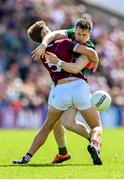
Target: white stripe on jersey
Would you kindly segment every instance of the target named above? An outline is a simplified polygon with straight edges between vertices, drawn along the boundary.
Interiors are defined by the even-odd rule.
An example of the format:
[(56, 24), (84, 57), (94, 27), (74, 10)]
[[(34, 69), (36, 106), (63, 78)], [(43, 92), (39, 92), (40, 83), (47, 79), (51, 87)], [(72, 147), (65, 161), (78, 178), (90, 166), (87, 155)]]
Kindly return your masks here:
[(80, 44), (78, 43), (74, 46), (73, 51), (74, 52), (75, 52), (77, 48)]

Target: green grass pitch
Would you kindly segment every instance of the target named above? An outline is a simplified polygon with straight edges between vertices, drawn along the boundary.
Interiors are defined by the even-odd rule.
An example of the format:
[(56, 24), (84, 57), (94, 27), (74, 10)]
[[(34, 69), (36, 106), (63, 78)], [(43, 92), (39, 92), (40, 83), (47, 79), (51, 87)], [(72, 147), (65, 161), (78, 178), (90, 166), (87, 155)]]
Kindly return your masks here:
[(89, 153), (87, 152), (87, 148), (88, 142), (83, 138), (71, 132), (67, 131), (67, 143), (68, 151), (71, 152), (72, 156), (71, 160), (70, 160), (58, 165), (51, 165), (50, 163), (53, 158), (57, 152), (57, 148), (52, 132), (43, 147), (37, 152), (28, 165), (12, 165), (12, 161), (16, 159), (20, 159), (24, 155), (32, 141), (33, 137), (35, 136), (36, 130), (5, 130), (1, 129), (0, 132), (0, 179), (43, 179), (91, 179), (89, 178), (96, 179), (124, 179), (124, 128), (118, 128), (116, 129), (104, 129), (103, 133), (101, 153), (101, 157), (103, 161), (103, 166), (94, 166), (90, 157)]

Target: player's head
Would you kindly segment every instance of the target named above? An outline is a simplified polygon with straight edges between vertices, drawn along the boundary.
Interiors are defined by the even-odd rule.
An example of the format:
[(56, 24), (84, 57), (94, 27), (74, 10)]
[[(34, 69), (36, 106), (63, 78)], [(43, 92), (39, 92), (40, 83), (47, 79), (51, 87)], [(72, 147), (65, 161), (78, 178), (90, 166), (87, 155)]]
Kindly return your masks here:
[(51, 31), (50, 30), (46, 25), (44, 21), (38, 21), (31, 26), (29, 28), (27, 31), (28, 35), (33, 41), (41, 43), (43, 38), (44, 38), (47, 33)]
[(91, 33), (92, 27), (92, 21), (89, 19), (85, 17), (81, 17), (83, 18), (77, 20), (75, 28), (75, 40), (82, 44), (86, 42), (89, 38)]

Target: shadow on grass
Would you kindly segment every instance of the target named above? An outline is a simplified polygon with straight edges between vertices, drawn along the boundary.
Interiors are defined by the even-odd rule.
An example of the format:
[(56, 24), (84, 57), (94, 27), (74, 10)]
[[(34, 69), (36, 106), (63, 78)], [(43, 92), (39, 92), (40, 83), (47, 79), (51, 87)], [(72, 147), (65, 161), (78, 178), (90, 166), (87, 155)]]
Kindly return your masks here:
[(4, 165), (0, 165), (0, 167), (18, 167), (16, 166), (21, 167), (59, 167), (72, 166), (93, 166), (93, 164), (84, 164), (74, 163), (71, 163), (67, 164), (55, 164), (57, 165), (53, 164), (27, 164), (23, 165), (25, 164), (19, 164), (21, 165), (16, 164), (14, 165), (15, 164)]

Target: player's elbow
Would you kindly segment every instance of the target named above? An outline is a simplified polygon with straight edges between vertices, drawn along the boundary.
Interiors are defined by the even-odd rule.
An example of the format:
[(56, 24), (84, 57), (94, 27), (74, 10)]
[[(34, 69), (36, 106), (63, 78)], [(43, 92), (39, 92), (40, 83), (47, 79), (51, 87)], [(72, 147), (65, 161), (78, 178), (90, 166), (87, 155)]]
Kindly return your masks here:
[(92, 53), (90, 55), (90, 59), (95, 62), (98, 63), (99, 62), (98, 53), (97, 55), (96, 51), (92, 51)]

